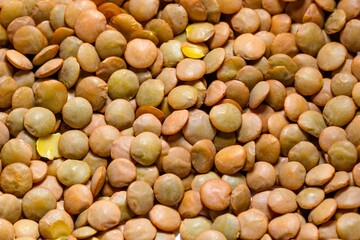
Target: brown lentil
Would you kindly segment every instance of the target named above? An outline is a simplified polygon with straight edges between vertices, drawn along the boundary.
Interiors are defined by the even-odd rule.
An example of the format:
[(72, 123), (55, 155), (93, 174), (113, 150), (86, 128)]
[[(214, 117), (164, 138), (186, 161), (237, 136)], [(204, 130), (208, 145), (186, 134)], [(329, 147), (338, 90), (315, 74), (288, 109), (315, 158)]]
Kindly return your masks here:
[(285, 238), (294, 238), (298, 233), (300, 231), (301, 223), (298, 216), (295, 215), (297, 214), (291, 213), (287, 213), (287, 214), (277, 217), (273, 219), (269, 222), (269, 227), (268, 231), (271, 236), (276, 239)]
[(89, 223), (94, 229), (102, 231), (107, 230), (114, 226), (115, 226), (119, 223), (120, 219), (121, 213), (119, 209), (116, 204), (112, 202), (107, 200), (99, 200), (90, 206), (88, 211), (87, 218)]
[(359, 51), (360, 5), (358, 0), (235, 0), (182, 0), (178, 1), (140, 0), (70, 0), (8, 1), (0, 0), (0, 163), (1, 239), (140, 239), (175, 239), (179, 234), (182, 239), (358, 239), (360, 173), (358, 159), (360, 136), (358, 111), (360, 70)]
[(292, 212), (296, 210), (297, 208), (297, 204), (295, 199), (296, 197), (295, 193), (288, 189), (284, 188), (278, 188), (273, 190), (272, 190), (268, 197), (268, 204), (271, 210), (275, 212), (280, 214), (284, 214)]
[(334, 199), (330, 198), (326, 198), (328, 199), (323, 200), (320, 204), (311, 211), (308, 217), (308, 220), (316, 225), (319, 225), (326, 222), (334, 215), (337, 208), (337, 203)]
[(238, 215), (238, 219), (240, 224), (240, 229), (244, 229), (240, 233), (240, 237), (244, 239), (256, 239), (260, 238), (266, 233), (268, 225), (268, 220), (264, 213), (254, 208), (243, 212)]

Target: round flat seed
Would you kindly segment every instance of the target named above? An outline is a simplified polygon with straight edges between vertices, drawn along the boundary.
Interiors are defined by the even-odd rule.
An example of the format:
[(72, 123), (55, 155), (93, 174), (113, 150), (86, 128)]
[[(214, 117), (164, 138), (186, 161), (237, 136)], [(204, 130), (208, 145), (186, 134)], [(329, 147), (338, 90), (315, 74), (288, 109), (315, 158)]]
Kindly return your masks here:
[(162, 19), (155, 18), (151, 20), (146, 24), (145, 29), (148, 30), (152, 31), (156, 36), (158, 39), (160, 44), (161, 44), (170, 40), (173, 39), (174, 35), (169, 23)]
[(74, 36), (70, 36), (68, 37), (62, 41), (60, 45), (59, 56), (65, 60), (66, 59), (69, 57), (76, 57), (78, 52), (79, 47), (83, 44), (83, 41), (82, 41), (78, 38)]
[(203, 43), (196, 43), (182, 42), (181, 45), (181, 50), (184, 55), (184, 56), (195, 59), (200, 59), (204, 57), (209, 51), (207, 46)]
[(162, 101), (164, 97), (164, 86), (162, 81), (158, 79), (149, 79), (141, 84), (138, 91), (136, 95), (136, 102), (138, 106), (150, 106), (157, 107)]
[(125, 38), (119, 31), (115, 30), (108, 30), (104, 31), (96, 38), (95, 47), (100, 57), (103, 59), (113, 56), (121, 57), (123, 54), (125, 50), (127, 42)]
[(297, 209), (296, 196), (294, 192), (286, 188), (277, 188), (273, 190), (272, 190), (268, 197), (268, 206), (276, 213), (280, 214), (284, 214), (292, 212), (296, 210)]
[(93, 196), (97, 196), (104, 185), (105, 184), (106, 176), (106, 170), (105, 166), (99, 166), (95, 171), (91, 180), (91, 182), (90, 189), (93, 194)]
[(41, 182), (46, 178), (47, 174), (48, 167), (46, 163), (44, 161), (38, 160), (32, 160), (30, 164), (30, 169), (32, 173), (32, 178), (34, 183), (38, 183)]
[(299, 206), (304, 209), (313, 209), (323, 201), (325, 197), (325, 193), (324, 193), (323, 189), (315, 187), (309, 187), (305, 188), (298, 193), (296, 197), (296, 200)]
[(198, 93), (196, 88), (188, 85), (181, 85), (174, 88), (169, 92), (168, 97), (168, 102), (169, 104), (172, 108), (177, 110), (190, 108), (196, 104), (198, 97)]
[(225, 50), (222, 48), (216, 48), (212, 50), (207, 54), (206, 55), (203, 60), (205, 62), (206, 66), (206, 72), (204, 73), (208, 74), (212, 73), (219, 69), (220, 67), (223, 63), (225, 59)]
[(95, 42), (97, 38), (106, 28), (106, 19), (104, 15), (100, 12), (96, 10), (90, 9), (80, 13), (76, 19), (74, 29), (77, 36), (82, 40), (86, 42), (93, 43)]
[(121, 13), (111, 18), (110, 22), (108, 23), (113, 27), (122, 33), (127, 40), (129, 40), (131, 34), (139, 30), (143, 29), (141, 24), (131, 15), (126, 13)]
[(329, 183), (327, 183), (324, 187), (324, 191), (326, 194), (338, 190), (347, 186), (350, 184), (350, 178), (348, 173), (344, 171), (337, 171), (334, 176)]
[(225, 96), (226, 92), (226, 87), (225, 83), (219, 80), (214, 80), (209, 86), (206, 92), (205, 102), (204, 100), (204, 102), (206, 106), (212, 106), (216, 104), (218, 102)]
[(360, 188), (356, 186), (349, 186), (347, 187), (342, 189), (336, 192), (335, 196), (334, 194), (334, 199), (336, 200), (339, 209), (349, 209), (356, 208), (360, 206), (359, 195), (360, 197)]
[(299, 94), (295, 93), (292, 93), (285, 98), (284, 106), (284, 110), (286, 115), (289, 119), (293, 121), (297, 121), (297, 120), (302, 113), (309, 110), (309, 106), (305, 98)]
[(205, 22), (201, 23), (194, 23), (187, 26), (186, 31), (186, 36), (188, 40), (195, 43), (204, 42), (206, 41), (214, 35), (215, 29), (214, 31), (214, 26), (210, 23)]
[(212, 49), (223, 46), (225, 44), (229, 37), (231, 33), (231, 30), (229, 24), (225, 22), (219, 22), (219, 23), (214, 25), (214, 35), (209, 39), (208, 43), (210, 48)]
[(357, 36), (359, 35), (360, 31), (360, 20), (357, 19), (353, 19), (346, 23), (346, 24), (340, 34), (340, 41), (342, 45), (346, 47), (349, 52), (352, 52), (357, 53), (360, 49), (360, 45), (358, 41), (357, 40)]
[(264, 55), (266, 48), (265, 41), (260, 38), (250, 33), (245, 33), (236, 38), (234, 44), (234, 51), (235, 55), (239, 56), (245, 59), (246, 60), (254, 60), (259, 59)]
[(178, 63), (176, 67), (176, 74), (178, 78), (179, 79), (183, 81), (192, 81), (197, 80), (203, 77), (206, 71), (206, 66), (204, 61), (194, 59), (186, 58), (185, 58)]
[(280, 111), (271, 115), (268, 120), (268, 129), (271, 134), (278, 138), (280, 137), (281, 130), (287, 125), (289, 124), (288, 120), (285, 115), (284, 111)]
[(305, 183), (309, 186), (321, 186), (327, 183), (331, 180), (335, 173), (335, 169), (332, 165), (325, 163), (326, 164), (322, 164), (318, 165), (310, 170), (307, 174), (305, 179)]
[(275, 111), (281, 110), (283, 108), (285, 99), (287, 95), (285, 86), (280, 82), (276, 80), (267, 80), (270, 86), (270, 89), (268, 94), (265, 100)]
[(213, 140), (216, 134), (216, 130), (210, 121), (209, 116), (207, 113), (201, 110), (197, 109), (192, 109), (192, 110), (188, 112), (190, 113), (189, 118), (185, 126), (182, 130), (182, 132), (186, 140), (191, 144), (193, 144), (199, 140), (207, 138), (208, 139)]
[(254, 113), (249, 112), (245, 112), (247, 113), (242, 114), (242, 123), (238, 133), (238, 141), (242, 143), (246, 143), (254, 140), (259, 137), (262, 131), (262, 122), (260, 117)]
[(174, 87), (176, 87), (178, 80), (176, 76), (176, 69), (174, 68), (164, 68), (157, 77), (157, 79), (160, 79), (164, 84), (165, 95), (169, 93)]
[(33, 64), (31, 62), (26, 56), (19, 52), (15, 50), (9, 50), (7, 51), (6, 52), (6, 57), (9, 62), (15, 67), (22, 70), (30, 70), (33, 68)]
[(241, 68), (243, 68), (246, 64), (245, 60), (242, 58), (237, 56), (233, 56), (226, 59), (218, 70), (216, 74), (218, 79), (224, 81), (228, 81), (234, 79)]
[(35, 100), (34, 93), (32, 89), (32, 88), (26, 86), (20, 87), (18, 89), (18, 85), (16, 81), (13, 88), (17, 88), (13, 95), (12, 96), (12, 109), (24, 107), (25, 108), (31, 108), (35, 106)]
[(234, 105), (229, 103), (223, 103), (212, 107), (209, 114), (210, 120), (214, 127), (219, 130), (226, 133), (231, 132), (238, 130), (241, 125), (242, 119), (240, 110)]
[(96, 72), (97, 68), (98, 67), (100, 63), (100, 59), (98, 55), (94, 46), (88, 43), (83, 43), (79, 48), (77, 55), (77, 59), (82, 69), (88, 72)]
[(176, 66), (180, 61), (184, 59), (184, 55), (181, 48), (182, 48), (183, 43), (177, 40), (169, 40), (168, 42), (164, 43), (160, 46), (160, 49), (163, 55), (164, 59), (164, 67), (176, 67)]
[(135, 96), (139, 89), (139, 81), (137, 75), (133, 72), (129, 70), (125, 69), (120, 69), (111, 74), (111, 75), (109, 79), (105, 79), (108, 81), (109, 93), (109, 97), (112, 99), (116, 99), (120, 98), (128, 100), (132, 99)]
[[(243, 7), (236, 14), (235, 13), (231, 19), (231, 21), (232, 29), (237, 32), (241, 34), (244, 33), (253, 33), (259, 28), (260, 24), (260, 18), (258, 14), (253, 9), (245, 7)], [(229, 4), (231, 4), (230, 1)]]
[(36, 142), (36, 148), (40, 156), (46, 158), (50, 160), (61, 157), (61, 156), (58, 149), (58, 145), (59, 139), (61, 136), (60, 132), (55, 134), (52, 134), (47, 136), (38, 138), (38, 139)]
[(338, 234), (339, 238), (344, 239), (356, 238), (360, 238), (360, 235), (358, 229), (360, 225), (360, 217), (358, 213), (350, 212), (348, 212), (343, 214), (339, 217), (337, 221), (332, 221), (336, 223), (336, 230)]
[(288, 213), (284, 215), (282, 215), (273, 219), (269, 222), (268, 230), (269, 234), (274, 239), (278, 239), (287, 238), (291, 239), (295, 238), (300, 230), (302, 224), (298, 215), (299, 214), (293, 213)]
[(178, 132), (184, 127), (188, 120), (189, 116), (189, 111), (187, 110), (177, 110), (170, 114), (164, 121), (162, 127), (162, 134), (167, 135), (172, 135)]
[(306, 132), (318, 138), (319, 137), (322, 130), (326, 128), (326, 126), (325, 122), (321, 113), (314, 111), (310, 110), (304, 112), (299, 116), (298, 123), (299, 127)]
[(352, 143), (346, 140), (344, 141), (339, 141), (331, 145), (331, 146), (328, 151), (328, 155), (329, 163), (333, 166), (334, 166), (337, 171), (351, 171), (355, 165), (357, 161), (358, 156), (356, 148)]
[(88, 226), (86, 226), (78, 228), (72, 232), (72, 235), (78, 239), (85, 239), (90, 237), (96, 234), (97, 232), (98, 231), (93, 228)]
[(250, 65), (246, 65), (237, 72), (236, 79), (242, 82), (247, 86), (249, 90), (252, 90), (255, 85), (259, 82), (262, 81), (264, 76), (263, 75), (260, 70), (259, 70), (255, 67)]
[(64, 60), (60, 70), (58, 74), (58, 80), (62, 83), (64, 84), (67, 89), (71, 88), (75, 84), (79, 77), (80, 73), (80, 66), (76, 58), (71, 56), (71, 57), (68, 58)]
[(74, 34), (74, 30), (70, 28), (66, 27), (60, 27), (53, 32), (51, 36), (51, 44), (61, 44), (63, 40), (70, 36), (73, 36)]
[(125, 60), (126, 60), (128, 64), (136, 68), (145, 68), (149, 67), (155, 62), (157, 55), (157, 49), (155, 44), (151, 41), (147, 39), (144, 39), (136, 38), (130, 41), (129, 41), (126, 47), (126, 49), (124, 53)]
[(82, 97), (89, 101), (92, 106), (94, 111), (101, 109), (105, 104), (108, 96), (108, 87), (106, 83), (101, 79), (94, 76), (90, 76), (83, 79), (76, 85), (75, 94), (76, 97)]
[(335, 42), (331, 42), (326, 44), (319, 50), (317, 57), (318, 65), (320, 69), (326, 71), (330, 71), (334, 70), (338, 68), (345, 62), (347, 54), (347, 50), (346, 49), (342, 44)]
[(253, 109), (257, 108), (263, 101), (267, 96), (270, 90), (270, 85), (269, 83), (265, 81), (260, 81), (262, 82), (257, 83), (251, 91), (250, 94), (249, 103), (249, 107)]
[(65, 17), (64, 17), (67, 5), (63, 4), (56, 4), (52, 9), (50, 12), (49, 19), (51, 25), (53, 29), (56, 29), (60, 27), (64, 27), (65, 25)]
[(57, 54), (59, 49), (59, 45), (51, 45), (49, 46), (48, 46), (43, 49), (33, 58), (32, 63), (36, 66), (42, 65), (43, 64), (49, 60), (53, 59)]
[(317, 60), (312, 56), (308, 54), (302, 53), (300, 53), (293, 57), (294, 62), (297, 64), (297, 65), (299, 69), (305, 67), (312, 67), (316, 69), (318, 69)]
[(353, 90), (358, 81), (355, 76), (349, 73), (341, 72), (336, 74), (335, 74), (331, 81), (330, 87), (332, 92), (334, 96), (345, 95), (351, 97), (352, 95)]
[(297, 92), (304, 96), (308, 96), (313, 95), (317, 93), (322, 89), (323, 83), (323, 77), (319, 70), (316, 69), (311, 67), (303, 67), (298, 70), (295, 75), (295, 80), (294, 85)]
[(48, 45), (48, 41), (44, 35), (39, 29), (34, 26), (26, 25), (17, 30), (14, 35), (13, 40), (13, 44), (15, 49), (24, 54), (36, 54), (42, 50), (42, 49)]
[(63, 63), (64, 60), (60, 58), (56, 58), (48, 61), (39, 68), (35, 73), (35, 77), (40, 78), (45, 78), (50, 76), (57, 72), (61, 67)]
[(333, 34), (339, 32), (344, 26), (346, 22), (346, 14), (344, 10), (340, 9), (336, 9), (336, 10), (332, 12), (332, 13), (326, 20), (325, 24), (324, 29), (327, 34)]
[(337, 207), (337, 202), (332, 198), (327, 198), (322, 202), (315, 208), (311, 211), (308, 217), (308, 221), (311, 222), (312, 222), (316, 225), (319, 225), (326, 222), (335, 214)]
[(327, 125), (338, 126), (343, 126), (347, 124), (352, 120), (355, 115), (356, 110), (356, 106), (353, 100), (349, 97), (344, 95), (340, 95), (333, 98), (327, 102), (323, 110), (323, 116)]

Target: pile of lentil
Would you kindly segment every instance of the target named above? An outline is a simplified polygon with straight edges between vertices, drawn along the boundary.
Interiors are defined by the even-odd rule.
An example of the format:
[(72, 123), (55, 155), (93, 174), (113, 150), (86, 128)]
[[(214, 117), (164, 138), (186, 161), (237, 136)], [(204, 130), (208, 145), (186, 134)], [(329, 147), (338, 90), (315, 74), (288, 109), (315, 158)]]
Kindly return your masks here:
[(115, 240), (168, 240), (177, 238), (186, 240), (285, 239), (360, 239), (360, 118), (359, 114), (360, 98), (360, 10), (360, 0), (58, 0), (0, 0), (0, 240), (68, 239)]

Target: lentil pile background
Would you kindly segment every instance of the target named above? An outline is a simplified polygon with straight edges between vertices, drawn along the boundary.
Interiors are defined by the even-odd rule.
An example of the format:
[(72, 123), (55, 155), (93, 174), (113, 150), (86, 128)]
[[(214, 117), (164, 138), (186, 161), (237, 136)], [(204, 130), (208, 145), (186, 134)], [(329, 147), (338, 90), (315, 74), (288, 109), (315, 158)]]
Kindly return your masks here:
[(285, 239), (360, 239), (360, 118), (359, 114), (360, 96), (360, 0), (352, 0), (45, 0), (0, 0), (0, 240), (68, 239), (115, 240), (168, 240), (177, 238), (186, 240)]

